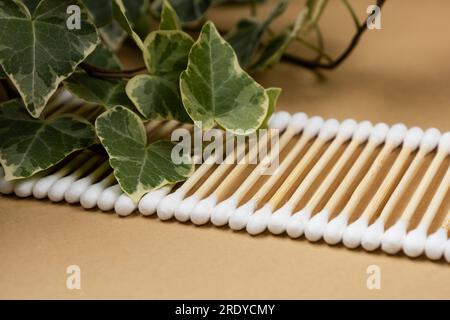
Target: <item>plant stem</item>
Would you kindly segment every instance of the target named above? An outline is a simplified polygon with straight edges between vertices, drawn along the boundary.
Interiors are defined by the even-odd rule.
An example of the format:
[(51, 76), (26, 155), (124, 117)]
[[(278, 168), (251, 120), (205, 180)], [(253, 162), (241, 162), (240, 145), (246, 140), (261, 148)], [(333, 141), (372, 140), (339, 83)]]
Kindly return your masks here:
[(130, 78), (137, 73), (146, 70), (146, 67), (144, 66), (137, 68), (125, 70), (112, 70), (100, 68), (90, 64), (83, 62), (78, 66), (92, 76), (104, 77), (117, 78)]

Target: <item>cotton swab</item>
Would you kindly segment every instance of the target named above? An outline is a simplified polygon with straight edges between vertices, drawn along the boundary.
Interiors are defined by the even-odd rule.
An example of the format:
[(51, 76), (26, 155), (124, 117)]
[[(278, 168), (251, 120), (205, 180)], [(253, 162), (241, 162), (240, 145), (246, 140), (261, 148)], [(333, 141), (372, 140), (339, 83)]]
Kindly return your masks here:
[[(268, 223), (268, 228), (272, 233), (277, 234), (284, 232), (292, 212), (299, 202), (304, 196), (314, 182), (344, 143), (352, 137), (358, 126), (357, 122), (351, 118), (342, 122), (340, 125), (335, 139), (327, 149), (304, 179), (290, 198), (280, 209), (283, 208), (282, 210), (278, 210), (269, 216)], [(282, 192), (279, 195), (275, 194), (268, 203), (271, 207), (271, 211), (278, 206), (284, 196)], [(260, 231), (263, 227), (264, 222), (260, 223)], [(252, 218), (256, 216), (256, 212)], [(249, 227), (251, 220), (247, 226)], [(254, 227), (256, 230), (257, 226)]]
[[(184, 183), (184, 184), (173, 193), (169, 194), (158, 204), (157, 213), (158, 217), (162, 220), (167, 220), (172, 218), (177, 212), (178, 218), (181, 221), (187, 221), (189, 218), (189, 214), (198, 201), (195, 197), (190, 197), (190, 199), (184, 199), (188, 193), (208, 172), (221, 157), (224, 149), (223, 146), (217, 149), (214, 154), (210, 155)], [(279, 121), (283, 123), (287, 123), (291, 117), (289, 113), (285, 112), (280, 112), (274, 115), (275, 121)], [(215, 179), (225, 173), (223, 169), (228, 169), (228, 166), (219, 166), (223, 171), (218, 173), (211, 179)], [(231, 159), (234, 159), (234, 152), (231, 152), (224, 161), (229, 163)], [(183, 203), (183, 208), (179, 209), (179, 208)], [(234, 146), (234, 141), (230, 141)]]
[(450, 238), (447, 242), (447, 244), (445, 250), (444, 256), (445, 256), (446, 261), (450, 263)]
[[(257, 145), (250, 146), (246, 156), (247, 159), (245, 163), (237, 164), (215, 190), (215, 191), (206, 198), (200, 201), (193, 209), (191, 215), (191, 221), (196, 224), (199, 225), (206, 223), (209, 219), (217, 203), (218, 199), (222, 199), (236, 180), (241, 177), (245, 169), (256, 160), (258, 155), (267, 147), (264, 142), (266, 135), (262, 136)], [(292, 138), (296, 134), (300, 131), (307, 119), (306, 114), (296, 114), (288, 122), (282, 123), (278, 121), (275, 125), (272, 122), (269, 127), (273, 130), (282, 131), (287, 126), (286, 132), (282, 136), (282, 141), (278, 140), (274, 143), (284, 148), (284, 147)], [(204, 189), (204, 193), (213, 187), (205, 182), (202, 186), (199, 192)], [(264, 160), (260, 162), (261, 166), (254, 169), (255, 170), (262, 170), (269, 162)], [(279, 148), (274, 147), (271, 153), (279, 152)], [(269, 158), (272, 159), (275, 155), (268, 155), (264, 158)], [(257, 152), (253, 152), (257, 149)]]
[[(244, 197), (251, 189), (261, 176), (267, 165), (272, 164), (276, 155), (270, 151), (252, 171), (249, 175), (232, 195), (227, 199), (219, 203), (213, 210), (211, 214), (211, 221), (214, 225), (219, 226), (227, 224), (231, 214)], [(285, 149), (291, 139), (303, 130), (309, 118), (303, 113), (295, 113), (289, 121), (288, 127), (286, 131), (273, 147), (276, 151), (277, 148), (279, 152)]]
[(364, 249), (370, 251), (377, 249), (381, 244), (381, 240), (384, 233), (384, 227), (394, 210), (396, 205), (402, 198), (407, 188), (419, 169), (420, 165), (428, 153), (435, 149), (440, 140), (441, 134), (438, 129), (431, 128), (426, 131), (421, 141), (419, 149), (414, 159), (410, 165), (384, 207), (380, 215), (374, 223), (369, 226), (362, 237), (361, 244)]
[(367, 206), (359, 218), (349, 225), (344, 234), (343, 239), (344, 245), (349, 248), (355, 248), (360, 245), (363, 236), (373, 216), (385, 200), (398, 177), (401, 173), (402, 169), (410, 156), (419, 146), (423, 136), (423, 131), (419, 128), (415, 127), (408, 130), (404, 139), (402, 148), (394, 163), (386, 175), (383, 181)]
[(437, 172), (444, 160), (450, 153), (450, 132), (443, 134), (439, 142), (437, 154), (436, 155), (426, 172), (422, 180), (408, 203), (408, 204), (398, 221), (385, 232), (382, 238), (382, 249), (389, 254), (394, 254), (401, 250), (407, 231), (411, 219)]
[(56, 202), (62, 201), (64, 199), (65, 193), (75, 181), (83, 176), (91, 170), (98, 163), (100, 159), (98, 156), (94, 155), (93, 157), (88, 160), (79, 168), (69, 175), (62, 178), (54, 183), (49, 190), (48, 197), (51, 201)]
[(172, 189), (173, 189), (173, 185), (169, 185), (171, 186), (166, 186), (159, 189), (153, 190), (143, 196), (138, 205), (139, 212), (143, 215), (145, 216), (149, 216), (155, 213), (159, 204), (164, 197), (169, 194)]
[(329, 218), (348, 191), (363, 168), (377, 147), (384, 142), (390, 128), (385, 123), (380, 123), (375, 126), (367, 144), (360, 155), (335, 192), (329, 200), (322, 211), (318, 213), (311, 219), (306, 227), (305, 234), (306, 238), (311, 241), (317, 241), (321, 239), (325, 232)]
[[(445, 198), (447, 192), (450, 188), (450, 166), (437, 190), (420, 222), (416, 228), (408, 233), (404, 241), (403, 248), (404, 253), (410, 257), (418, 257), (424, 252), (427, 240), (427, 234), (431, 224)], [(439, 251), (439, 244), (435, 242), (435, 245), (431, 247), (431, 251)], [(447, 231), (444, 224), (445, 236), (447, 236)]]
[(103, 211), (111, 211), (114, 207), (116, 202), (121, 195), (122, 191), (118, 183), (113, 185), (105, 189), (100, 195), (98, 199), (97, 204), (98, 208)]
[(28, 178), (17, 180), (15, 181), (14, 190), (15, 195), (21, 198), (25, 198), (31, 196), (33, 193), (33, 189), (36, 183), (48, 173), (47, 171), (46, 171), (35, 174), (34, 176)]
[(109, 175), (102, 180), (88, 187), (85, 192), (84, 191), (80, 198), (80, 203), (83, 208), (87, 209), (91, 209), (96, 206), (102, 192), (116, 182), (116, 180), (113, 171)]
[[(288, 202), (292, 208), (296, 206), (316, 179), (321, 173), (331, 159), (339, 149), (352, 135), (355, 130), (357, 125), (356, 121), (348, 119), (340, 124), (336, 121), (337, 125), (334, 135), (336, 137), (318, 161), (304, 178), (291, 197)], [(259, 234), (265, 230), (268, 225), (275, 210), (288, 192), (292, 189), (299, 177), (300, 176), (294, 177), (289, 176), (264, 207), (254, 213), (250, 218), (247, 224), (247, 232), (253, 235)], [(296, 171), (297, 166), (303, 166), (303, 165), (301, 160), (294, 169), (293, 171)], [(305, 155), (304, 159), (308, 158)]]
[(109, 170), (110, 166), (108, 161), (104, 161), (102, 164), (91, 173), (85, 177), (74, 182), (70, 186), (65, 192), (64, 197), (66, 201), (71, 204), (79, 202), (82, 194), (93, 184)]
[(428, 258), (434, 260), (438, 260), (443, 256), (448, 238), (447, 234), (450, 229), (450, 211), (444, 220), (442, 224), (433, 234), (429, 235), (426, 241), (425, 246), (425, 253)]
[[(293, 207), (284, 205), (275, 214), (279, 212), (289, 217), (289, 219), (286, 223), (286, 231), (289, 236), (293, 238), (297, 238), (301, 236), (314, 209), (318, 206), (320, 202), (326, 194), (338, 175), (344, 168), (356, 151), (359, 146), (367, 141), (372, 131), (373, 127), (371, 123), (367, 121), (364, 121), (359, 124), (349, 144), (342, 155), (322, 182), (311, 198), (303, 209), (291, 216), (291, 212), (293, 211)], [(271, 231), (276, 234), (282, 231), (282, 228), (277, 228), (277, 226), (272, 226)]]
[(324, 129), (325, 126), (322, 117), (311, 117), (308, 121), (302, 135), (286, 157), (281, 163), (277, 169), (252, 197), (249, 201), (239, 207), (230, 214), (229, 223), (230, 228), (234, 230), (240, 230), (246, 227), (247, 223), (257, 206), (270, 191), (288, 169), (301, 152), (305, 147), (309, 141), (313, 139), (316, 135), (322, 133), (322, 138), (315, 141), (311, 147), (312, 151), (308, 153), (308, 159), (301, 161), (305, 163), (311, 158), (314, 151), (320, 149), (321, 146), (326, 143), (325, 137), (327, 139), (330, 125), (335, 129), (334, 121), (329, 122), (330, 124)]

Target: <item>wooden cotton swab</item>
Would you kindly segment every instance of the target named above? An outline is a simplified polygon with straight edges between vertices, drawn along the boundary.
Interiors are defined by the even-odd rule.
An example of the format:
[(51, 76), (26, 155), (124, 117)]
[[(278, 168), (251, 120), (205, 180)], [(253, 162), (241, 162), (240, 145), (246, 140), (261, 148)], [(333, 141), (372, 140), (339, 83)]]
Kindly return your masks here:
[[(303, 235), (304, 229), (313, 211), (319, 204), (328, 191), (330, 187), (337, 178), (339, 174), (357, 150), (360, 145), (367, 141), (371, 133), (373, 128), (371, 123), (367, 121), (362, 121), (358, 126), (349, 144), (339, 159), (327, 175), (306, 205), (303, 209), (291, 216), (294, 207), (289, 204), (286, 205), (277, 210), (272, 217), (271, 222), (269, 226), (272, 233), (277, 234), (283, 232), (285, 228), (288, 235), (293, 238), (297, 238)], [(285, 216), (289, 221), (283, 222)], [(282, 218), (275, 218), (277, 214)], [(281, 221), (277, 226), (277, 220), (281, 220)]]
[[(264, 183), (260, 188), (257, 193), (253, 195), (251, 199), (246, 203), (242, 205), (235, 210), (231, 212), (228, 223), (231, 229), (236, 230), (242, 230), (247, 224), (247, 222), (258, 204), (279, 180), (306, 146), (308, 142), (314, 138), (324, 126), (324, 120), (320, 117), (311, 117), (308, 121), (302, 135), (286, 157), (272, 175)], [(249, 185), (251, 181), (247, 180), (238, 189), (235, 194), (242, 199), (247, 193), (253, 185)], [(323, 131), (328, 133), (328, 126), (327, 129)], [(319, 142), (315, 145), (319, 145), (323, 142)]]
[(367, 206), (359, 218), (347, 227), (344, 233), (343, 240), (344, 245), (349, 248), (355, 248), (360, 245), (362, 237), (367, 229), (370, 222), (373, 216), (388, 196), (392, 187), (397, 180), (405, 164), (410, 156), (419, 146), (423, 136), (423, 131), (419, 128), (415, 127), (408, 130), (404, 140), (402, 148), (394, 163), (386, 175), (383, 181)]
[[(450, 166), (445, 175), (431, 201), (424, 215), (416, 228), (408, 233), (404, 241), (403, 248), (404, 253), (410, 257), (418, 257), (424, 252), (427, 240), (427, 234), (431, 224), (444, 200), (448, 190), (450, 189)], [(438, 251), (441, 246), (437, 245), (436, 248), (432, 248), (432, 250)], [(447, 238), (447, 231), (445, 226), (445, 236), (444, 245)]]
[(399, 220), (385, 232), (382, 238), (382, 250), (390, 254), (394, 254), (400, 251), (402, 247), (410, 221), (421, 201), (425, 193), (429, 187), (439, 168), (450, 152), (450, 132), (446, 133), (440, 138), (437, 153), (424, 175), (422, 180), (410, 200)]
[(438, 229), (438, 230), (429, 236), (428, 237), (425, 244), (425, 253), (428, 258), (434, 260), (438, 260), (443, 256), (448, 238), (447, 234), (450, 230), (450, 211), (445, 218), (442, 224)]
[(396, 205), (402, 198), (407, 188), (419, 169), (420, 165), (428, 153), (435, 149), (441, 136), (439, 130), (432, 128), (426, 131), (421, 141), (419, 149), (414, 159), (402, 177), (399, 183), (390, 197), (376, 221), (368, 227), (361, 239), (361, 244), (364, 249), (370, 251), (377, 249), (381, 245), (381, 241), (384, 231), (384, 227), (389, 217), (392, 213)]
[(91, 209), (95, 207), (102, 192), (107, 188), (116, 183), (116, 180), (113, 171), (100, 181), (88, 187), (85, 192), (81, 195), (80, 199), (80, 203), (83, 208), (87, 209)]
[[(240, 159), (246, 152), (245, 148), (240, 148), (240, 150), (233, 150), (227, 157), (214, 171), (203, 183), (196, 192), (181, 202), (179, 207), (175, 211), (175, 218), (180, 221), (184, 222), (190, 219), (191, 214), (193, 210), (200, 200), (206, 196), (209, 192), (222, 178), (230, 169), (233, 165), (233, 159)], [(289, 121), (290, 117), (284, 117), (284, 121), (279, 121), (278, 129), (284, 129)], [(267, 135), (265, 131), (263, 139), (266, 139)], [(253, 150), (249, 151), (253, 153)]]
[[(251, 146), (246, 155), (246, 159), (245, 163), (237, 164), (228, 175), (208, 197), (200, 201), (194, 208), (191, 215), (191, 221), (196, 224), (203, 224), (207, 222), (213, 212), (218, 200), (222, 199), (238, 178), (242, 178), (242, 173), (256, 160), (258, 156), (267, 146), (265, 142), (268, 142), (268, 139), (260, 138), (257, 145)], [(275, 152), (280, 152), (288, 143), (303, 127), (307, 120), (307, 116), (302, 113), (298, 114), (295, 114), (290, 120), (286, 130), (280, 140), (276, 140), (270, 153), (265, 156), (252, 172), (255, 172), (256, 179), (260, 177), (261, 171), (267, 164), (272, 162), (275, 156)], [(273, 124), (270, 133), (273, 134), (273, 129), (277, 130), (277, 133), (285, 128), (273, 128)], [(205, 187), (205, 191), (212, 187), (205, 184), (201, 188)], [(258, 148), (257, 152), (253, 151)]]
[[(172, 218), (183, 200), (188, 193), (209, 171), (215, 164), (219, 158), (221, 159), (224, 147), (222, 147), (217, 149), (214, 154), (210, 155), (180, 187), (175, 192), (168, 195), (159, 202), (157, 209), (157, 215), (162, 220), (167, 220)], [(290, 117), (289, 113), (285, 112), (279, 112), (274, 115), (275, 120), (286, 123), (289, 121)], [(179, 217), (181, 219), (185, 218), (182, 213)], [(228, 142), (234, 143), (232, 140)], [(230, 154), (227, 158), (231, 156)]]
[[(337, 128), (336, 137), (313, 167), (307, 174), (285, 205), (294, 208), (304, 196), (314, 182), (344, 143), (352, 136), (357, 126), (356, 121), (349, 119), (342, 122)], [(286, 184), (294, 186), (295, 180), (290, 180), (291, 176), (289, 176), (285, 183), (275, 193), (264, 207), (254, 213), (249, 220), (247, 226), (247, 232), (253, 235), (261, 233), (265, 230), (273, 216), (273, 212), (279, 205), (284, 198), (287, 191), (288, 192), (293, 188), (287, 185), (285, 189), (282, 187)], [(297, 164), (300, 166), (301, 162)]]
[(336, 208), (350, 188), (377, 147), (382, 143), (383, 143), (390, 128), (385, 123), (380, 123), (375, 126), (367, 144), (352, 167), (334, 193), (328, 201), (323, 210), (315, 215), (309, 222), (306, 228), (305, 233), (306, 238), (311, 241), (317, 241), (321, 239), (325, 231), (331, 213), (335, 211)]
[[(272, 164), (277, 155), (272, 152), (269, 152), (252, 171), (247, 178), (243, 181), (235, 192), (227, 199), (219, 203), (213, 210), (211, 216), (211, 221), (214, 225), (219, 226), (227, 224), (231, 214), (236, 208), (243, 198), (260, 178), (267, 165)], [(299, 134), (304, 128), (309, 118), (303, 113), (298, 113), (293, 115), (289, 122), (288, 127), (280, 139), (275, 142), (274, 149), (280, 152), (285, 149), (285, 148), (294, 135)]]

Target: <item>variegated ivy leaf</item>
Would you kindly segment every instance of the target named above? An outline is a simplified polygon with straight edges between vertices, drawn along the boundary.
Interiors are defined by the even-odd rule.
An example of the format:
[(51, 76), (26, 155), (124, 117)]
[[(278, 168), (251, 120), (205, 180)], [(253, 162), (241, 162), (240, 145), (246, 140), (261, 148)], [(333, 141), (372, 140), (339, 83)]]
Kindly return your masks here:
[(253, 132), (261, 126), (266, 118), (269, 106), (269, 98), (263, 87), (250, 77), (240, 66), (233, 49), (220, 35), (212, 22), (208, 22), (203, 26), (200, 36), (191, 49), (187, 69), (180, 75), (180, 84), (182, 101), (190, 117), (195, 121), (201, 121), (204, 130), (212, 128), (215, 123), (235, 134), (248, 134)]
[(107, 46), (103, 44), (99, 44), (94, 51), (83, 61), (89, 64), (101, 68), (111, 70), (121, 70), (122, 66), (118, 58)]
[(268, 127), (268, 123), (273, 113), (275, 112), (278, 98), (281, 93), (281, 89), (279, 88), (268, 88), (267, 87), (266, 92), (269, 98), (269, 106), (267, 115), (263, 123), (262, 128), (266, 128)]
[[(169, 0), (170, 3), (183, 23), (195, 21), (199, 20), (205, 13), (211, 5), (213, 1), (211, 0)], [(152, 9), (156, 12), (161, 12), (163, 5), (163, 0), (157, 0), (152, 3)]]
[(130, 12), (130, 8), (126, 7), (124, 0), (113, 0), (113, 17), (126, 32), (134, 41), (139, 48), (144, 52), (144, 45), (141, 39), (137, 33), (133, 29), (133, 25), (129, 17), (131, 13)]
[(181, 30), (181, 24), (178, 16), (173, 8), (167, 0), (164, 0), (161, 15), (161, 19), (159, 29), (162, 30)]
[(49, 98), (56, 90), (60, 82), (74, 71), (76, 66), (83, 60), (95, 49), (98, 39), (95, 27), (88, 20), (85, 12), (81, 10), (81, 24), (80, 29), (69, 29), (66, 24), (68, 17), (66, 11), (68, 6), (79, 3), (73, 0), (40, 0), (31, 12), (23, 2), (16, 0), (0, 0), (0, 63), (18, 90), (30, 114), (34, 117), (39, 117)]
[(122, 105), (134, 110), (133, 104), (129, 99), (125, 91), (126, 81), (119, 79), (107, 79), (92, 77), (82, 71), (78, 71), (64, 81), (64, 85), (68, 90), (79, 98), (87, 102), (98, 104), (107, 108), (111, 108), (117, 105)]
[(81, 0), (87, 9), (93, 20), (96, 26), (100, 27), (109, 24), (112, 20), (112, 4), (111, 0)]
[(287, 1), (283, 0), (276, 3), (274, 8), (264, 22), (254, 18), (245, 18), (239, 22), (235, 30), (228, 34), (225, 38), (231, 45), (237, 54), (241, 67), (247, 67), (260, 44), (261, 38), (264, 33), (273, 21), (276, 18), (284, 12), (287, 6)]
[(181, 100), (179, 88), (179, 76), (182, 71), (186, 69), (189, 51), (194, 42), (190, 36), (183, 32), (176, 30), (173, 31), (163, 30), (151, 32), (145, 41), (144, 60), (149, 71), (150, 75), (137, 75), (128, 82), (126, 89), (128, 96), (143, 116), (148, 119), (174, 119), (184, 122), (192, 122), (183, 105)]
[(74, 151), (83, 149), (91, 145), (95, 142), (95, 132), (93, 126), (85, 120), (79, 117), (71, 115), (66, 115), (58, 116), (44, 120), (32, 118), (26, 111), (22, 101), (18, 99), (14, 99), (6, 102), (0, 105), (0, 160), (5, 172), (5, 178), (9, 180), (29, 177), (38, 172), (46, 169), (58, 163)]
[(138, 202), (143, 195), (151, 190), (159, 188), (165, 185), (183, 181), (193, 172), (194, 166), (191, 164), (175, 164), (171, 158), (172, 149), (174, 144), (167, 141), (158, 141), (147, 145), (146, 131), (141, 119), (134, 113), (123, 107), (118, 106), (101, 115), (96, 121), (96, 130), (98, 135), (110, 158), (110, 164), (114, 170), (114, 174), (122, 189), (133, 201)]

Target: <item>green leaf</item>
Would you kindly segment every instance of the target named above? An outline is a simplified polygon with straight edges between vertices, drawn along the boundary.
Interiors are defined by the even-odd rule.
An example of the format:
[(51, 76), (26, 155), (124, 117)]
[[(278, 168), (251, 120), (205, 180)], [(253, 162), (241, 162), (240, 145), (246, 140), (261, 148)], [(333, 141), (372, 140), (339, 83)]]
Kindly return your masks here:
[(117, 51), (122, 45), (128, 35), (125, 31), (120, 25), (117, 21), (113, 20), (111, 23), (104, 26), (98, 29), (100, 35), (104, 43), (113, 51)]
[(207, 22), (203, 27), (200, 35), (190, 51), (188, 67), (180, 76), (180, 84), (182, 100), (187, 112), (194, 121), (201, 121), (204, 130), (210, 129), (216, 123), (233, 133), (240, 134), (248, 134), (253, 132), (261, 126), (267, 114), (269, 106), (269, 99), (264, 89), (245, 72), (241, 68), (233, 49), (220, 35), (212, 22)]
[(267, 87), (266, 92), (269, 98), (269, 106), (268, 110), (267, 115), (263, 123), (262, 128), (267, 128), (268, 126), (268, 122), (273, 113), (275, 112), (278, 98), (281, 93), (282, 90), (279, 88), (268, 88)]
[(111, 108), (117, 105), (122, 105), (127, 107), (130, 109), (134, 109), (133, 104), (129, 99), (125, 91), (126, 81), (118, 79), (106, 79), (93, 77), (82, 71), (78, 71), (64, 81), (64, 85), (68, 90), (79, 98), (87, 102), (98, 104), (107, 108)]
[(0, 0), (0, 41), (1, 45), (0, 52), (0, 63), (18, 90), (28, 110), (33, 117), (39, 117), (49, 98), (56, 90), (60, 82), (74, 71), (76, 66), (95, 49), (98, 39), (95, 27), (88, 21), (86, 13), (82, 11), (81, 22), (81, 29), (69, 30), (66, 25), (67, 14), (66, 10), (69, 5), (73, 4), (74, 0), (42, 0), (32, 12), (20, 1)]
[(257, 71), (262, 71), (270, 67), (279, 62), (281, 58), (291, 43), (297, 36), (297, 35), (307, 22), (308, 20), (309, 10), (306, 6), (305, 9), (301, 11), (296, 20), (293, 27), (283, 32), (272, 39), (267, 45), (264, 49), (256, 63), (252, 67), (251, 69)]
[(99, 44), (94, 51), (83, 61), (89, 64), (101, 68), (111, 70), (121, 70), (122, 66), (118, 58), (107, 46), (103, 44)]
[(14, 99), (6, 102), (0, 105), (0, 161), (5, 171), (5, 178), (8, 180), (29, 177), (38, 172), (47, 169), (56, 164), (75, 151), (83, 149), (91, 145), (95, 142), (95, 132), (93, 126), (85, 120), (76, 116), (70, 115), (59, 116), (45, 120), (31, 118), (25, 109), (22, 101), (18, 99)]
[[(183, 23), (185, 23), (199, 20), (205, 13), (210, 7), (213, 1), (211, 0), (169, 0), (170, 3)], [(155, 12), (160, 13), (163, 7), (162, 0), (157, 0), (152, 3), (152, 8)]]
[(135, 42), (139, 48), (143, 51), (144, 49), (144, 45), (141, 39), (137, 33), (133, 29), (133, 25), (131, 21), (127, 16), (131, 14), (130, 9), (126, 7), (123, 0), (113, 0), (113, 15), (115, 19), (119, 24), (126, 32)]
[(142, 115), (147, 119), (174, 119), (184, 122), (192, 122), (183, 105), (181, 99), (179, 85), (179, 77), (181, 72), (186, 69), (189, 51), (194, 42), (190, 36), (181, 31), (175, 30), (171, 31), (167, 30), (161, 30), (150, 33), (145, 42), (144, 60), (151, 75), (137, 75), (128, 82), (126, 89), (128, 95)]
[(145, 128), (141, 120), (137, 115), (125, 108), (118, 106), (101, 115), (96, 122), (96, 127), (97, 133), (110, 158), (110, 163), (114, 171), (115, 176), (122, 189), (133, 201), (138, 202), (143, 195), (151, 190), (159, 188), (165, 185), (183, 181), (193, 172), (194, 168), (193, 164), (182, 164), (178, 165), (174, 164), (171, 158), (171, 154), (174, 144), (166, 141), (159, 141), (147, 145), (147, 141)]
[(278, 1), (274, 8), (265, 21), (261, 21), (254, 18), (246, 18), (240, 21), (239, 22), (235, 30), (228, 34), (225, 38), (231, 45), (235, 51), (242, 67), (248, 66), (253, 56), (260, 44), (262, 35), (263, 35), (273, 21), (284, 12), (287, 6), (287, 1)]
[(159, 29), (162, 30), (181, 30), (181, 24), (178, 16), (173, 8), (167, 0), (163, 0), (163, 6), (161, 14), (161, 19)]
[(82, 0), (82, 1), (92, 18), (96, 26), (100, 27), (106, 25), (112, 21), (112, 4), (111, 0)]

